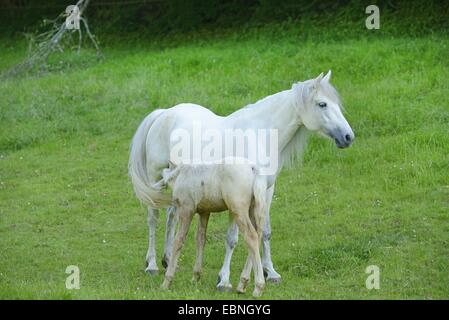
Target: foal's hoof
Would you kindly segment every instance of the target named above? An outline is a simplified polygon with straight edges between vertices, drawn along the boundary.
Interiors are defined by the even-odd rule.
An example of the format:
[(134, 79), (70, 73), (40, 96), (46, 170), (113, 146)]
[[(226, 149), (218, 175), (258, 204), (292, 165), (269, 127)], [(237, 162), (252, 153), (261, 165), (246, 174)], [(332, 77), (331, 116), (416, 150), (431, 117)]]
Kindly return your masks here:
[(194, 272), (192, 278), (191, 282), (192, 281), (194, 283), (199, 282), (201, 279), (201, 273), (197, 272)]
[(219, 284), (218, 286), (217, 284), (217, 291), (220, 292), (232, 292), (232, 286), (231, 284), (223, 285)]
[(265, 286), (265, 284), (256, 284), (252, 294), (254, 298), (258, 298), (262, 296), (262, 293)]
[(236, 290), (238, 292), (236, 293), (242, 294), (246, 292), (246, 289), (248, 285), (249, 281), (249, 279), (241, 278)]
[(162, 283), (160, 288), (162, 289), (160, 290), (165, 290), (165, 291), (169, 289), (170, 283), (171, 282), (166, 279), (164, 279), (163, 283)]
[(252, 292), (252, 296), (255, 298), (258, 298), (262, 296), (262, 291), (257, 289), (254, 289), (253, 294)]

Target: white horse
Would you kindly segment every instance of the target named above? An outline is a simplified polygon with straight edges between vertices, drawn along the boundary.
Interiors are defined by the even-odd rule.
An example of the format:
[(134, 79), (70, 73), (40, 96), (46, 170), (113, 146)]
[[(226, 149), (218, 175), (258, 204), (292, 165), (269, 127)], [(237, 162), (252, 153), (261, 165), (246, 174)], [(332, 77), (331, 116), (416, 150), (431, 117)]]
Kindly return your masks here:
[[(158, 209), (167, 208), (167, 217), (163, 264), (165, 268), (171, 255), (177, 218), (174, 207), (170, 205), (172, 197), (163, 193), (153, 186), (161, 177), (162, 170), (168, 167), (171, 147), (171, 133), (178, 128), (192, 133), (194, 122), (201, 124), (204, 129), (215, 129), (223, 132), (227, 129), (276, 129), (278, 133), (278, 143), (281, 167), (290, 165), (296, 158), (300, 157), (305, 144), (308, 130), (335, 140), (336, 147), (343, 148), (349, 147), (354, 139), (354, 133), (342, 113), (340, 100), (336, 91), (330, 83), (331, 70), (326, 75), (320, 74), (317, 78), (294, 84), (291, 89), (274, 94), (237, 111), (226, 117), (222, 117), (199, 105), (184, 103), (165, 110), (159, 109), (152, 112), (141, 123), (132, 140), (129, 164), (129, 173), (137, 197), (148, 206), (149, 246), (146, 258), (147, 265), (146, 272), (153, 274), (158, 273), (156, 258), (155, 241), (156, 225), (159, 214)], [(275, 271), (271, 258), (270, 246), (271, 230), (269, 211), (274, 190), (274, 185), (277, 174), (273, 174), (268, 181), (266, 215), (262, 243), (262, 262), (267, 281), (280, 282), (281, 276)], [(231, 257), (238, 238), (237, 224), (231, 222), (227, 231), (225, 260), (219, 274), (219, 280), (217, 286), (218, 290), (228, 290), (232, 288), (229, 281)], [(236, 156), (233, 154), (224, 154), (223, 157)]]
[(211, 212), (220, 212), (228, 209), (230, 217), (238, 226), (248, 247), (248, 257), (240, 278), (240, 282), (237, 289), (238, 293), (244, 293), (249, 282), (252, 268), (254, 272), (255, 286), (253, 296), (257, 297), (261, 296), (265, 283), (259, 249), (265, 212), (267, 184), (267, 176), (261, 175), (256, 165), (246, 161), (238, 161), (234, 158), (230, 158), (226, 161), (215, 163), (192, 165), (181, 164), (177, 166), (171, 165), (169, 169), (163, 169), (163, 179), (156, 184), (154, 188), (161, 189), (168, 185), (172, 188), (173, 201), (180, 223), (174, 243), (173, 251), (169, 262), (162, 287), (164, 289), (168, 289), (175, 273), (180, 253), (185, 240), (193, 217), (196, 212), (200, 215), (197, 234), (196, 257), (193, 280), (198, 281), (201, 275), (203, 255), (208, 221)]

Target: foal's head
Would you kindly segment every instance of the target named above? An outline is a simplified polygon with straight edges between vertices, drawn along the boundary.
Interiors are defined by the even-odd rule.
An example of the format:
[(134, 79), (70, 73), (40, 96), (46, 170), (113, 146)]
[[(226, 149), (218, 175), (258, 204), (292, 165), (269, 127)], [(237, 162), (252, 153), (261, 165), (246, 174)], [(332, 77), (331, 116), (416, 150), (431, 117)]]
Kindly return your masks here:
[(297, 84), (292, 87), (299, 92), (301, 102), (298, 107), (301, 120), (305, 127), (310, 130), (330, 138), (334, 140), (338, 148), (345, 148), (350, 146), (355, 137), (353, 131), (342, 113), (341, 107), (341, 103), (336, 90), (330, 83), (331, 71), (329, 71), (324, 77), (322, 73), (316, 78)]
[(162, 179), (157, 182), (152, 186), (158, 190), (160, 190), (164, 189), (168, 186), (172, 187), (176, 179), (180, 172), (181, 165), (177, 165), (173, 163), (173, 162), (169, 160), (169, 168), (164, 168), (162, 171)]

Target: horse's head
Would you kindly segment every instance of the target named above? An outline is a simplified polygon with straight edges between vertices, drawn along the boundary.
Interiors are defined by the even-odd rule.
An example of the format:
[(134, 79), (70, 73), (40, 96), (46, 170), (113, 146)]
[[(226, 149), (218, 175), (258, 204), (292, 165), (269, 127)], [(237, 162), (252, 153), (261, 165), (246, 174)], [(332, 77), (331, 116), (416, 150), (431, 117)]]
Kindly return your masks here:
[(301, 89), (300, 92), (302, 102), (298, 106), (301, 120), (305, 127), (310, 130), (318, 133), (324, 136), (329, 137), (334, 140), (338, 148), (345, 148), (350, 146), (355, 137), (353, 131), (342, 113), (340, 100), (337, 92), (334, 87), (330, 84), (331, 70), (324, 77), (322, 72), (317, 78), (306, 81), (296, 85)]

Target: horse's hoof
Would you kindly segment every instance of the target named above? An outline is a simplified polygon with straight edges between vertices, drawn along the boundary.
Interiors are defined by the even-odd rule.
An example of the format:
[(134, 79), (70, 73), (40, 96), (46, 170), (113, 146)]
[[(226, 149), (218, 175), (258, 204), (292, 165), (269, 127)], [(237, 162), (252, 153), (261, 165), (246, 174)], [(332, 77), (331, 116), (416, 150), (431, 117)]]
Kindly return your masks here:
[(266, 282), (274, 284), (280, 284), (281, 282), (281, 276), (276, 271), (272, 269), (264, 268), (263, 270), (265, 278), (266, 278)]
[(226, 293), (228, 292), (232, 292), (232, 285), (228, 284), (230, 285), (217, 285), (217, 290), (218, 292), (222, 292)]
[(266, 280), (266, 282), (277, 285), (281, 283), (281, 278), (280, 276), (278, 277), (272, 277), (270, 278), (269, 276)]
[(159, 274), (159, 270), (157, 269), (151, 269), (147, 267), (145, 270), (145, 273), (150, 274), (148, 275), (154, 276)]
[(169, 259), (168, 258), (166, 255), (164, 255), (161, 262), (163, 267), (166, 269), (168, 266)]

